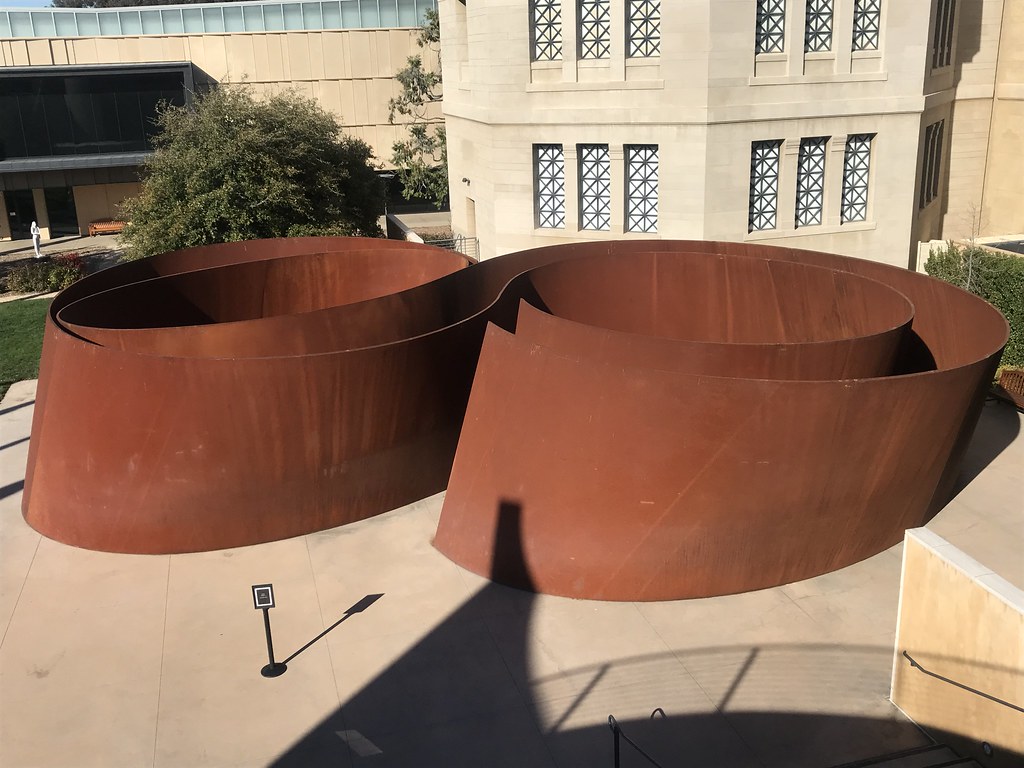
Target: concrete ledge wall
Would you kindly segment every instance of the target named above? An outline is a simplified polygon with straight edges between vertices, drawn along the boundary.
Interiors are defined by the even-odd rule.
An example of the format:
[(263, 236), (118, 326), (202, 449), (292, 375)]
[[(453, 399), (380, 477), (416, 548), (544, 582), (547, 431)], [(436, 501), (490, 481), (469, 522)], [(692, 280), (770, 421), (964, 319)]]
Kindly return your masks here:
[[(923, 669), (1013, 705), (1024, 706), (1024, 593), (928, 529), (918, 528), (906, 532), (891, 700), (933, 736), (988, 766), (1020, 766), (1024, 756), (1024, 713), (914, 668), (902, 654), (905, 650)], [(984, 754), (982, 742), (992, 745), (993, 755)]]

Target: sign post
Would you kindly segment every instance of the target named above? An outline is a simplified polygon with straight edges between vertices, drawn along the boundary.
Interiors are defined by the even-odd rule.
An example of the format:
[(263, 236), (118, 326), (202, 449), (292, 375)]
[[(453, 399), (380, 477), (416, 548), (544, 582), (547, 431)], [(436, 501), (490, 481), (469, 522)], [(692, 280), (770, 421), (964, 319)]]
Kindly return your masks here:
[(272, 584), (252, 585), (254, 608), (263, 611), (264, 624), (265, 628), (269, 662), (261, 670), (262, 675), (269, 678), (276, 677), (284, 673), (287, 668), (286, 664), (275, 662), (274, 655), (269, 614), (269, 609), (275, 607), (275, 603)]

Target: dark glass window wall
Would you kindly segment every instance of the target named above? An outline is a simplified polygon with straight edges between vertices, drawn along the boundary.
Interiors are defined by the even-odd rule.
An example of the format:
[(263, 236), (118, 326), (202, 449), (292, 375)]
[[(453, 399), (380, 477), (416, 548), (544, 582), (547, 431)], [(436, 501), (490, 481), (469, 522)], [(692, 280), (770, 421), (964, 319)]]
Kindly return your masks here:
[(179, 106), (185, 104), (184, 72), (148, 72), (125, 74), (94, 74), (3, 78), (0, 83), (0, 159), (99, 154), (145, 151), (150, 148), (150, 139), (156, 131), (153, 121), (159, 103), (165, 101)]

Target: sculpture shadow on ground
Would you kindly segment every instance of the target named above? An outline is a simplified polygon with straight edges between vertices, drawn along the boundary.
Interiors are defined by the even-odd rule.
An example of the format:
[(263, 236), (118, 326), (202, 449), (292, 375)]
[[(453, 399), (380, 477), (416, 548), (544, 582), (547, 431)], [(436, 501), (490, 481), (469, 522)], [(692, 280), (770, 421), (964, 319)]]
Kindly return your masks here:
[(22, 491), (24, 487), (24, 481), (19, 481), (0, 487), (0, 500), (16, 494)]
[[(369, 764), (388, 767), (553, 766), (568, 768), (612, 764), (612, 734), (606, 722), (611, 713), (625, 732), (663, 765), (820, 768), (930, 744), (930, 740), (886, 701), (893, 649), (854, 643), (763, 644), (684, 648), (668, 652), (633, 654), (591, 664), (569, 664), (555, 671), (532, 627), (540, 600), (560, 600), (490, 582), (459, 607), (404, 654), (274, 761), (273, 768), (297, 768)], [(521, 505), (506, 499), (499, 510), (493, 557), (494, 569), (528, 587), (530, 568), (521, 550)], [(579, 659), (588, 657), (591, 648), (580, 646)], [(682, 615), (688, 610), (686, 600), (675, 604)], [(665, 717), (651, 717), (658, 707)]]
[(29, 401), (23, 402), (10, 406), (0, 409), (0, 416), (2, 416), (17, 410), (31, 406), (35, 404), (35, 400), (31, 400)]
[(978, 427), (974, 430), (973, 439), (965, 455), (957, 481), (949, 498), (956, 498), (981, 472), (995, 461), (1018, 436), (1020, 432), (1020, 421), (1015, 408), (1010, 404), (990, 397), (986, 402), (981, 414)]
[(17, 439), (4, 444), (0, 446), (0, 451), (16, 446), (29, 440), (29, 437), (25, 437), (23, 438)]
[(367, 595), (345, 611), (341, 618), (340, 618), (312, 639), (285, 658), (279, 663), (286, 664), (292, 661), (351, 617), (364, 611), (370, 607), (378, 600), (383, 597), (383, 594), (371, 594)]

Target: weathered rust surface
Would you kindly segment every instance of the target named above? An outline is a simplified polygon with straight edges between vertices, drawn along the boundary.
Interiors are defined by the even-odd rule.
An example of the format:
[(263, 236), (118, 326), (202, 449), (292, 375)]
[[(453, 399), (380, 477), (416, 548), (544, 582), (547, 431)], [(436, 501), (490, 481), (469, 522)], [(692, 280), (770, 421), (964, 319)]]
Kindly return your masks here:
[(315, 335), (322, 324), (304, 321), (335, 301), (341, 314), (383, 293), (390, 296), (462, 269), (468, 263), (456, 253), (378, 241), (336, 239), (326, 243), (300, 240), (241, 243), (204, 250), (210, 261), (189, 251), (112, 269), (80, 282), (55, 300), (47, 323), (24, 507), (27, 521), (49, 537), (87, 548), (138, 553), (199, 551), (273, 540), (351, 522), (443, 490), (451, 464), (474, 362), (462, 350), (480, 347), (471, 327), (443, 326), (439, 332), (378, 346), (366, 345), (341, 317), (336, 340)]
[[(851, 564), (897, 543), (906, 528), (922, 524), (944, 505), (1007, 334), (1006, 322), (992, 307), (961, 290), (906, 270), (825, 254), (730, 243), (613, 243), (596, 285), (584, 261), (536, 269), (533, 282), (545, 313), (524, 305), (515, 334), (491, 326), (485, 339), (435, 542), (455, 563), (520, 587), (520, 572), (494, 574), (496, 517), (504, 504), (521, 508), (522, 545), (532, 589), (572, 597), (619, 600), (662, 600), (740, 592), (806, 578)], [(831, 309), (795, 298), (804, 290), (825, 291), (814, 275), (785, 274), (780, 265), (814, 265), (832, 272), (836, 281)], [(908, 299), (915, 313), (910, 329), (898, 327), (899, 313), (882, 310), (891, 297), (882, 286)], [(880, 289), (851, 290), (840, 275), (867, 277)], [(693, 272), (691, 254), (701, 254), (702, 272)], [(741, 258), (714, 268), (718, 254)]]
[(487, 576), (502, 558), (495, 548), (496, 517), (504, 504), (521, 509), (522, 545), (529, 575), (497, 572), (496, 579), (556, 594), (599, 599), (646, 600), (703, 596), (761, 588), (837, 569), (889, 547), (946, 501), (1009, 329), (998, 311), (968, 293), (907, 270), (828, 254), (730, 243), (667, 241), (608, 242), (535, 249), (470, 266), (457, 255), (423, 246), (375, 240), (312, 238), (207, 246), (117, 267), (76, 283), (54, 301), (47, 324), (23, 509), (30, 524), (52, 538), (93, 549), (145, 553), (197, 551), (273, 540), (356, 521), (448, 487), (435, 545), (457, 563)]

